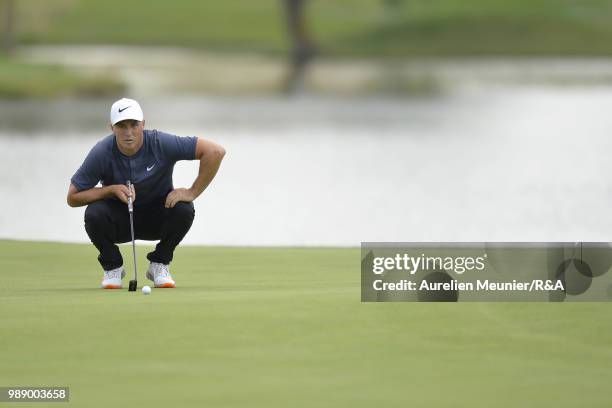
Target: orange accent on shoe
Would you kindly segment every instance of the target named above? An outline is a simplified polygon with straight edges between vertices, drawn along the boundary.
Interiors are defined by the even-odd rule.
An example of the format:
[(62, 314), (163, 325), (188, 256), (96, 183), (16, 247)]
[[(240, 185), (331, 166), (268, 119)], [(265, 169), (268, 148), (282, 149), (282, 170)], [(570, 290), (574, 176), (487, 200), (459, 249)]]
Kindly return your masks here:
[(154, 287), (159, 288), (174, 288), (176, 287), (175, 284), (168, 282), (158, 286), (157, 285)]
[(114, 285), (110, 284), (108, 285), (103, 286), (103, 289), (120, 289), (123, 287), (119, 285)]

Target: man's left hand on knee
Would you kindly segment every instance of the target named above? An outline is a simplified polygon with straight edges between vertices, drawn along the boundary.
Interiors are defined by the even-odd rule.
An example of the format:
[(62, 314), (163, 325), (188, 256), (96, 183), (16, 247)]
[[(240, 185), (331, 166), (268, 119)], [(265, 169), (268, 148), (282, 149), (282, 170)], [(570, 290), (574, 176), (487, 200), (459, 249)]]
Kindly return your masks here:
[(192, 202), (197, 196), (189, 189), (181, 188), (177, 188), (179, 189), (175, 189), (168, 194), (165, 201), (165, 208), (173, 208), (177, 203), (182, 201), (185, 202)]

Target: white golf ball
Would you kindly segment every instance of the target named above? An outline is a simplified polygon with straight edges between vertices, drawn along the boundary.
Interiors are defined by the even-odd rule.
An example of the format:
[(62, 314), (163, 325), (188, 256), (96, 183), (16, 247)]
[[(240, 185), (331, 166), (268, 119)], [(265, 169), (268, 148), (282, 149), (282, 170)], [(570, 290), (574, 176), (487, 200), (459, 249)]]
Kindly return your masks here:
[(149, 295), (151, 292), (151, 288), (148, 286), (143, 286), (141, 290), (144, 295)]

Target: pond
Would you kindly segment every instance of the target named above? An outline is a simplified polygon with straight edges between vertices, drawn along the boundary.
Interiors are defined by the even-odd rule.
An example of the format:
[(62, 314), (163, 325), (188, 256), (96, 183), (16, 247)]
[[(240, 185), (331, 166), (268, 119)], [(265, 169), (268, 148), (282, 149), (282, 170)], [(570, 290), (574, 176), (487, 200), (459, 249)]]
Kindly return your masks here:
[[(612, 149), (612, 86), (515, 85), (467, 88), (436, 95), (416, 97), (345, 97), (307, 96), (289, 99), (282, 97), (222, 97), (170, 96), (141, 98), (148, 126), (179, 135), (194, 135), (218, 141), (228, 153), (215, 180), (196, 202), (196, 219), (185, 244), (357, 246), (364, 241), (611, 241), (612, 163), (609, 156)], [(69, 208), (65, 201), (70, 178), (95, 142), (108, 134), (107, 113), (111, 100), (65, 100), (57, 101), (0, 101), (0, 238), (89, 242), (83, 227), (84, 208)], [(180, 162), (175, 169), (175, 187), (189, 187), (197, 172), (197, 162)]]

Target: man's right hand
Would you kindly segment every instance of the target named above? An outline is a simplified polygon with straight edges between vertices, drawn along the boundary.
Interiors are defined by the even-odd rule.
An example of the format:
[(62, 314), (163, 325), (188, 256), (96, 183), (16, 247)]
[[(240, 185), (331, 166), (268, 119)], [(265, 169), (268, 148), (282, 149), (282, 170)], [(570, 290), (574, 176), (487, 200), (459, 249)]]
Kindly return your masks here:
[(135, 202), (136, 196), (135, 189), (133, 183), (129, 189), (126, 185), (118, 184), (109, 186), (112, 193), (114, 195), (125, 204), (128, 204), (128, 197), (132, 197), (132, 202)]

